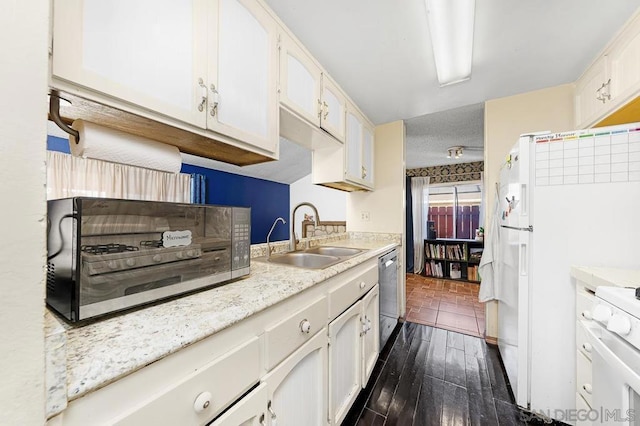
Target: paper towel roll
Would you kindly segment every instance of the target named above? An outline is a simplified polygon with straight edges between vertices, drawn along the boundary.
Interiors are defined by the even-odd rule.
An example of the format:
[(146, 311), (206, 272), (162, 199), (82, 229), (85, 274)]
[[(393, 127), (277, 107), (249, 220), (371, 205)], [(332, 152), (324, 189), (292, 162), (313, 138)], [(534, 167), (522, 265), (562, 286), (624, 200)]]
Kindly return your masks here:
[(165, 144), (123, 132), (107, 128), (82, 120), (75, 120), (71, 126), (78, 131), (80, 136), (80, 141), (76, 144), (76, 138), (72, 136), (69, 138), (71, 155), (102, 160), (175, 173), (179, 172), (181, 168), (181, 156), (177, 147)]

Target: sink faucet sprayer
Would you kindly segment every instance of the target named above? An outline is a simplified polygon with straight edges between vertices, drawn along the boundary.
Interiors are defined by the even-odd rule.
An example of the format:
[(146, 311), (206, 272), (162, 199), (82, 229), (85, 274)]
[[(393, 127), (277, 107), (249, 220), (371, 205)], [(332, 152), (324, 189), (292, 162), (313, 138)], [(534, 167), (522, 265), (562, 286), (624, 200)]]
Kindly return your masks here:
[(266, 240), (267, 246), (267, 259), (269, 259), (271, 254), (272, 250), (270, 246), (270, 237), (277, 223), (280, 221), (284, 224), (286, 224), (286, 222), (282, 217), (278, 217), (274, 222), (267, 236), (267, 242)]
[(314, 220), (315, 218), (315, 225), (318, 226), (320, 222), (319, 214), (316, 207), (312, 204), (308, 202), (303, 202), (294, 207), (292, 213), (291, 224), (290, 247), (291, 252), (296, 250), (297, 240), (295, 234), (295, 214), (297, 209), (302, 206), (306, 206), (311, 207), (314, 211), (315, 215)]

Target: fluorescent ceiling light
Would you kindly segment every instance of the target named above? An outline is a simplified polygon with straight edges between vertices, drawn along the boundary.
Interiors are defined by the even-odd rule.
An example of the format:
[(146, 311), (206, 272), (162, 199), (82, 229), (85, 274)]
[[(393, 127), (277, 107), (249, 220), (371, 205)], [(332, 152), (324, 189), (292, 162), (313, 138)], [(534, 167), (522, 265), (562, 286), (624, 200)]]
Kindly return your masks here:
[(438, 79), (441, 86), (457, 83), (469, 79), (471, 75), (475, 0), (426, 0), (427, 15)]

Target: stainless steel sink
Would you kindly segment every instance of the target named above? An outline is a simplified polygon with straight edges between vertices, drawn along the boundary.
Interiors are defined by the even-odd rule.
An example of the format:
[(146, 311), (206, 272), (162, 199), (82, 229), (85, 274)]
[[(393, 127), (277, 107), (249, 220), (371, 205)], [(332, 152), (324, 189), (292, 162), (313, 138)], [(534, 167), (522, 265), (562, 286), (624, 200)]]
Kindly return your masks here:
[(362, 249), (330, 246), (320, 246), (302, 251), (296, 251), (272, 255), (268, 258), (266, 257), (256, 258), (255, 261), (274, 263), (308, 269), (322, 269), (340, 263), (367, 250)]
[(338, 247), (328, 246), (320, 246), (314, 248), (308, 249), (303, 252), (308, 253), (313, 253), (331, 256), (344, 257), (351, 257), (363, 252), (365, 250), (353, 248)]
[(299, 267), (309, 269), (322, 269), (340, 262), (344, 259), (339, 257), (305, 252), (291, 252), (277, 255), (273, 255), (268, 259), (264, 259), (271, 263), (275, 263)]

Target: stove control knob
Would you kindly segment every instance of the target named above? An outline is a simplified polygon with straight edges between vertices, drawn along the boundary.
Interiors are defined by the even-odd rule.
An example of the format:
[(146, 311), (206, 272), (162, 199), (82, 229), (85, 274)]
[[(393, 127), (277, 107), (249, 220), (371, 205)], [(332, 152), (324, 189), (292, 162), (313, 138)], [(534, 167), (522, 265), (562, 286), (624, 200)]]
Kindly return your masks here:
[(630, 319), (626, 317), (618, 314), (614, 314), (610, 319), (607, 325), (607, 329), (622, 336), (628, 335), (631, 330), (631, 324)]
[(182, 259), (183, 257), (183, 253), (181, 252), (177, 252), (176, 254), (176, 258), (178, 259)]
[(161, 255), (159, 254), (157, 254), (152, 257), (152, 260), (157, 263), (161, 261), (162, 259)]
[(613, 314), (611, 308), (605, 305), (597, 305), (594, 309), (592, 315), (593, 319), (604, 324), (607, 324)]
[(126, 260), (126, 265), (132, 267), (136, 265), (136, 260), (131, 258)]
[(107, 264), (107, 266), (111, 269), (116, 269), (118, 266), (117, 262), (113, 261), (109, 261)]
[(187, 249), (186, 254), (189, 257), (193, 257), (194, 255), (194, 251), (192, 250), (188, 250)]

